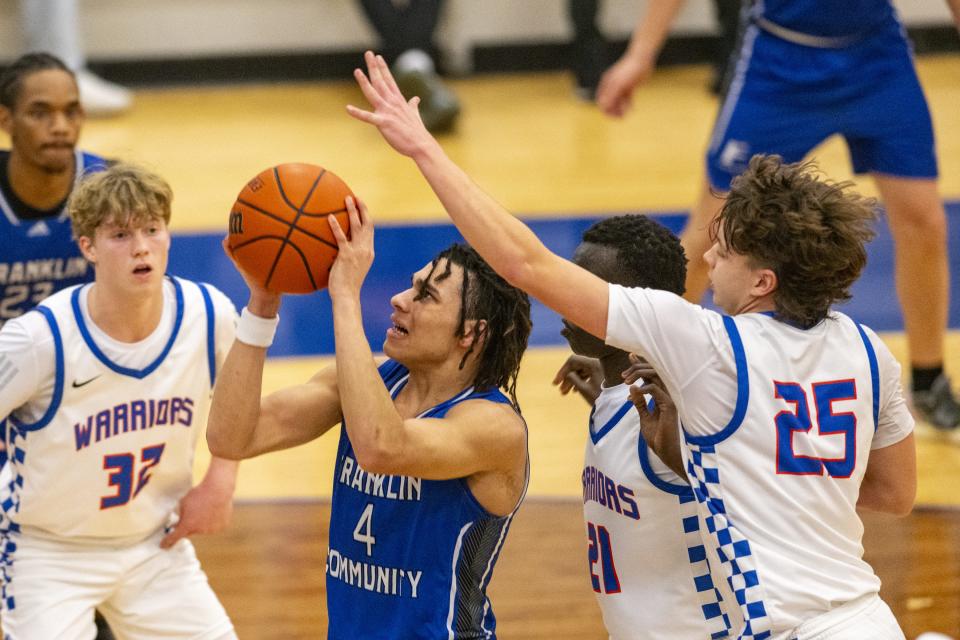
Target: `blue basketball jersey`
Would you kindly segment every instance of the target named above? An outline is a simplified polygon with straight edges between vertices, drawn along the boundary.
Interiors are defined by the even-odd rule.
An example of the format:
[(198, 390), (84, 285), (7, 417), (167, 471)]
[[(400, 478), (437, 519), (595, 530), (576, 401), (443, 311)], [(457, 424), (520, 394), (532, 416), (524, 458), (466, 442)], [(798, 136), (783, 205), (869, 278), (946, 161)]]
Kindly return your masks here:
[[(21, 315), (52, 294), (67, 287), (92, 280), (93, 272), (73, 239), (70, 220), (64, 207), (52, 216), (35, 219), (21, 219), (15, 210), (13, 194), (6, 193), (0, 186), (0, 326), (8, 320)], [(75, 161), (77, 181), (87, 173), (105, 168), (107, 161), (102, 158), (77, 150)]]
[[(465, 478), (437, 481), (412, 477), (370, 474), (359, 466), (346, 430), (342, 427), (335, 469), (326, 574), (329, 639), (394, 638), (455, 639), (494, 638), (496, 624), (486, 590), (515, 511), (503, 517), (488, 513), (472, 495)], [(451, 399), (424, 412), (420, 418), (442, 418), (454, 406), (462, 401), (482, 399), (498, 403), (510, 403), (499, 389), (478, 391), (470, 387)], [(396, 397), (408, 380), (408, 369), (393, 361), (386, 361), (379, 371), (392, 397)]]

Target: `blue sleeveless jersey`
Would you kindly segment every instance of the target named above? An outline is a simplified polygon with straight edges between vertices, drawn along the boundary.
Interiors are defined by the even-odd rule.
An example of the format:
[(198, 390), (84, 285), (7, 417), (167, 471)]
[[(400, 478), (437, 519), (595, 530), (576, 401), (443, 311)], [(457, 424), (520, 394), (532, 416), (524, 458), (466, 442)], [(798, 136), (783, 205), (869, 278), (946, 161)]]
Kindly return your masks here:
[[(458, 639), (495, 638), (495, 621), (486, 590), (513, 516), (492, 516), (475, 500), (464, 478), (440, 481), (368, 473), (358, 465), (346, 429), (342, 427), (335, 470), (326, 572), (329, 639)], [(442, 418), (451, 407), (463, 401), (481, 399), (499, 403), (510, 403), (499, 389), (479, 391), (470, 388), (420, 415), (425, 418)], [(408, 369), (393, 361), (386, 361), (379, 371), (393, 398), (408, 381)]]
[(871, 32), (895, 17), (896, 13), (890, 0), (753, 0), (750, 7), (752, 18), (761, 17), (775, 24), (799, 33), (824, 38), (842, 38), (853, 37)]
[[(46, 218), (23, 220), (18, 217), (7, 194), (0, 191), (0, 326), (9, 319), (22, 315), (51, 294), (70, 286), (91, 281), (93, 274), (72, 236), (71, 222), (65, 208), (56, 215)], [(87, 173), (105, 168), (107, 161), (95, 155), (76, 151), (77, 180)]]

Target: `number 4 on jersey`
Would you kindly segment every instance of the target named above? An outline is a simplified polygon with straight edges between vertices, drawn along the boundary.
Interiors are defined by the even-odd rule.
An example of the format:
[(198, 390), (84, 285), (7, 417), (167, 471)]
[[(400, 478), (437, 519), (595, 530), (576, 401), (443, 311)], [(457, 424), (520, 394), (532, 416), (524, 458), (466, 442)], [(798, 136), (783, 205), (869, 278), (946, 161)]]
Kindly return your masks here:
[(374, 504), (367, 504), (358, 521), (353, 533), (353, 539), (361, 543), (366, 545), (366, 552), (368, 556), (372, 556), (372, 550), (373, 546), (376, 542), (376, 538), (372, 533), (372, 514)]

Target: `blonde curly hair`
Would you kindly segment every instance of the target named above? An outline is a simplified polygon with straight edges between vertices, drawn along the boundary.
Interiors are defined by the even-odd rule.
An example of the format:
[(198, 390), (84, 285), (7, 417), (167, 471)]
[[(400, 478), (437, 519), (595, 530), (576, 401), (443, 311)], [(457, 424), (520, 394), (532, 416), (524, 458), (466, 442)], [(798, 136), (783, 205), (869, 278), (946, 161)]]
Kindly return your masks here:
[(146, 222), (161, 219), (168, 224), (171, 216), (172, 191), (168, 183), (158, 175), (134, 164), (116, 163), (104, 170), (92, 173), (82, 178), (68, 200), (67, 208), (72, 224), (74, 238), (86, 237), (93, 239), (97, 228), (108, 223), (138, 226)]

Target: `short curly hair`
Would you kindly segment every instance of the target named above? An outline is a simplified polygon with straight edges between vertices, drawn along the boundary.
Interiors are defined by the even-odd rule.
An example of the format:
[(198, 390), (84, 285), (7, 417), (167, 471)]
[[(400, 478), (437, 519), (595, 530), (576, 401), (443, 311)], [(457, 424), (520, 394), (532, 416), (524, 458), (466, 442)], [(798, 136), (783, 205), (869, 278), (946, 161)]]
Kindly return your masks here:
[(86, 237), (93, 239), (97, 228), (106, 223), (113, 223), (138, 225), (150, 220), (162, 220), (168, 224), (171, 217), (172, 190), (167, 182), (156, 174), (134, 164), (116, 163), (101, 171), (87, 174), (70, 195), (67, 205), (75, 238)]
[(749, 258), (753, 266), (772, 269), (779, 282), (774, 297), (777, 318), (803, 328), (812, 327), (825, 318), (833, 304), (850, 299), (850, 288), (862, 271), (867, 262), (866, 244), (875, 236), (874, 223), (877, 217), (877, 205), (874, 199), (865, 198), (850, 190), (852, 182), (832, 182), (822, 177), (814, 162), (787, 164), (777, 155), (757, 155), (752, 158), (746, 171), (734, 179), (725, 203), (712, 228), (714, 238), (721, 228), (726, 245), (733, 251)]
[(659, 289), (682, 295), (685, 289), (687, 259), (678, 238), (662, 224), (645, 215), (632, 214), (605, 218), (592, 225), (583, 235), (583, 242), (609, 247), (615, 250), (620, 267), (616, 284), (632, 287), (643, 287)]

